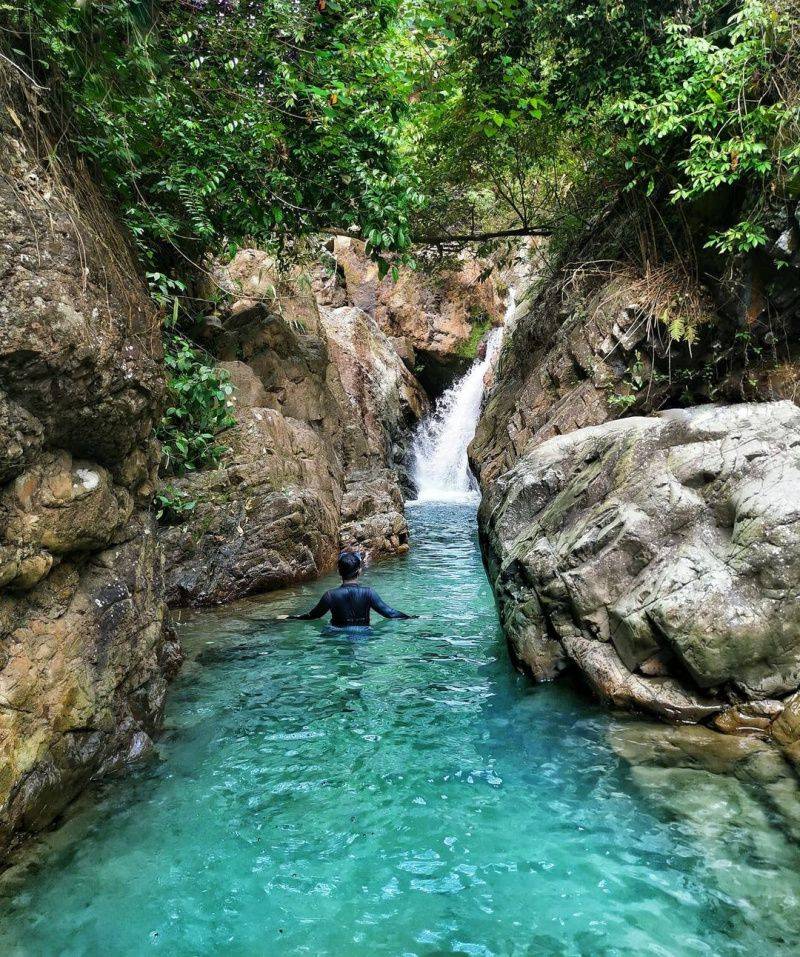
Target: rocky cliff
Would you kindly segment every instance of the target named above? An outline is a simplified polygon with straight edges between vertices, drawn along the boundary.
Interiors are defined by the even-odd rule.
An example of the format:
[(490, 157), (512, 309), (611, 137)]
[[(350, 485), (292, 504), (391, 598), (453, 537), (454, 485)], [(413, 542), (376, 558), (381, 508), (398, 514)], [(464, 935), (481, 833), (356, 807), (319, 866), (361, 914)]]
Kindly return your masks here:
[[(621, 261), (597, 264), (597, 247), (585, 242), (533, 286), (506, 341), (469, 455), (483, 490), (480, 523), (484, 555), (512, 653), (535, 678), (548, 681), (569, 668), (605, 701), (677, 722), (703, 722), (720, 731), (770, 734), (792, 753), (800, 736), (796, 693), (800, 680), (800, 595), (797, 590), (800, 414), (790, 399), (796, 399), (798, 260), (794, 213), (776, 216), (772, 250), (735, 264), (722, 279), (703, 285), (668, 265), (644, 273)], [(694, 345), (672, 343), (661, 326), (668, 309), (677, 320), (699, 324)]]
[[(641, 226), (636, 217), (616, 209), (550, 262), (532, 260), (525, 289), (511, 333), (506, 335), (497, 378), (487, 398), (471, 450), (471, 464), (485, 485), (514, 463), (526, 449), (553, 436), (631, 414), (648, 414), (661, 408), (713, 402), (726, 403), (800, 399), (800, 221), (797, 203), (774, 209), (768, 248), (721, 265), (703, 250), (684, 249), (679, 260), (651, 262), (631, 253), (629, 246), (640, 241)], [(672, 341), (669, 329), (685, 332), (691, 326), (689, 341)], [(660, 245), (669, 247), (670, 237), (660, 236)]]
[(153, 495), (157, 454), (151, 435), (162, 397), (159, 327), (126, 243), (97, 191), (74, 163), (63, 163), (38, 116), (38, 104), (7, 74), (0, 72), (5, 108), (0, 119), (0, 434), (0, 853), (22, 835), (45, 827), (90, 779), (146, 751), (161, 718), (166, 678), (177, 660), (177, 651), (165, 630), (161, 561), (148, 508)]
[(220, 437), (231, 447), (220, 468), (179, 479), (176, 486), (197, 504), (189, 518), (159, 531), (165, 549), (168, 598), (176, 605), (214, 603), (316, 576), (332, 568), (341, 547), (360, 547), (374, 557), (408, 550), (408, 530), (403, 511), (404, 464), (411, 428), (428, 407), (427, 396), (372, 317), (348, 298), (332, 270), (280, 272), (265, 252), (244, 250), (215, 277), (229, 298), (207, 331), (207, 343), (233, 381), (236, 425)]
[(363, 241), (337, 236), (332, 249), (333, 263), (343, 279), (343, 287), (349, 300), (373, 318), (417, 376), (429, 395), (437, 396), (465, 371), (476, 357), (478, 346), (490, 328), (502, 323), (506, 291), (498, 269), (488, 268), (493, 264), (464, 250), (459, 256), (441, 260), (433, 256), (426, 264), (424, 250), (418, 252), (423, 261), (419, 270), (401, 269), (396, 279), (390, 274), (380, 280), (377, 265), (366, 256)]

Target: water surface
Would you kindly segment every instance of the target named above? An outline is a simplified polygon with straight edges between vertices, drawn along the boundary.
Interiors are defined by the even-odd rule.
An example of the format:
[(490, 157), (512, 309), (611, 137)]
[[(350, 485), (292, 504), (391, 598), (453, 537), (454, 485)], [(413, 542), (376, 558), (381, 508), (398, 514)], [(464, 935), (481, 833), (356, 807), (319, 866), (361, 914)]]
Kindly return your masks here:
[(475, 541), (473, 505), (428, 505), (409, 509), (415, 545), (410, 556), (370, 568), (367, 578), (393, 604), (425, 616), (416, 622), (384, 622), (358, 641), (327, 633), (316, 623), (270, 621), (274, 615), (308, 607), (324, 582), (193, 617), (182, 629), (189, 660), (171, 692), (159, 759), (87, 796), (65, 822), (3, 879), (0, 952), (5, 955), (209, 955), (641, 955), (797, 953), (800, 856), (751, 791), (733, 779), (692, 771), (630, 770), (606, 741), (613, 718), (564, 685), (536, 688), (510, 667)]

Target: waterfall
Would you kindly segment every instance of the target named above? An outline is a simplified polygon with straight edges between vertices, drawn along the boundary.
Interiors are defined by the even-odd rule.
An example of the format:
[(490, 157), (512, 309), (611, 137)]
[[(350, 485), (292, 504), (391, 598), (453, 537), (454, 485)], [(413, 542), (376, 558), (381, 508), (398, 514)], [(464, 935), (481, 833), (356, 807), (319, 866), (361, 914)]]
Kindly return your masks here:
[[(475, 434), (484, 391), (484, 378), (502, 341), (503, 327), (493, 329), (487, 341), (485, 357), (475, 361), (466, 374), (439, 398), (432, 413), (420, 423), (414, 435), (412, 447), (412, 477), (417, 489), (418, 501), (458, 499), (473, 495), (477, 492), (477, 484), (468, 464), (467, 449)], [(507, 320), (514, 309), (514, 294), (510, 290), (506, 316)]]

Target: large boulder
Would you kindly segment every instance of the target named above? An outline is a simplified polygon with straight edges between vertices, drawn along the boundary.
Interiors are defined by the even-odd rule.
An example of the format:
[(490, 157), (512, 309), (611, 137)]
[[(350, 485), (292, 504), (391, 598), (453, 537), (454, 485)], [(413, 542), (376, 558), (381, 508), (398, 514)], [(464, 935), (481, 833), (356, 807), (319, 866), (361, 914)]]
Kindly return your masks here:
[(577, 669), (599, 695), (615, 704), (645, 710), (670, 720), (696, 722), (714, 717), (718, 730), (767, 730), (783, 709), (778, 701), (800, 686), (800, 409), (787, 402), (720, 407), (711, 406), (620, 420), (554, 437), (530, 450), (489, 486), (481, 507), (482, 541), (502, 619), (513, 651), (538, 679), (552, 678), (569, 665)]
[(0, 856), (20, 838), (49, 824), (89, 780), (144, 753), (160, 722), (167, 678), (179, 656), (165, 622), (160, 556), (149, 514), (158, 455), (152, 435), (163, 397), (159, 321), (126, 239), (101, 195), (77, 163), (61, 153), (45, 127), (34, 95), (0, 65), (4, 109), (0, 120), (0, 586)]
[(334, 452), (311, 427), (269, 408), (251, 408), (241, 405), (236, 412), (237, 425), (224, 434), (231, 448), (222, 467), (174, 481), (177, 493), (196, 503), (189, 519), (161, 527), (159, 534), (166, 556), (167, 598), (173, 606), (214, 604), (318, 576), (329, 569), (337, 557), (342, 478)]
[(0, 193), (0, 247), (4, 269), (0, 270), (0, 381), (4, 395), (0, 407), (12, 403), (13, 420), (8, 423), (16, 445), (23, 437), (23, 444), (41, 441), (111, 466), (119, 462), (150, 435), (163, 391), (159, 324), (127, 245), (99, 196), (90, 222), (84, 212), (93, 187), (82, 179), (64, 188), (56, 161), (45, 167), (24, 135), (4, 111)]

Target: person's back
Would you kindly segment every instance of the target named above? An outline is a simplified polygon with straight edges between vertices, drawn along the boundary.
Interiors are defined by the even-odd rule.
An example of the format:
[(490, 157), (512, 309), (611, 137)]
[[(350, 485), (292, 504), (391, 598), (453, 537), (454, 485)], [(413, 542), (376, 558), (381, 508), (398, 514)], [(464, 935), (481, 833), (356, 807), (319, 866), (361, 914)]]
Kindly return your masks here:
[(393, 619), (409, 619), (413, 617), (386, 604), (372, 588), (358, 584), (356, 580), (361, 568), (361, 557), (351, 552), (343, 552), (339, 559), (338, 566), (343, 579), (342, 584), (336, 588), (326, 591), (316, 606), (307, 613), (288, 617), (297, 620), (306, 620), (317, 619), (330, 611), (332, 626), (342, 628), (368, 626), (370, 622), (370, 611), (374, 610), (383, 617)]

